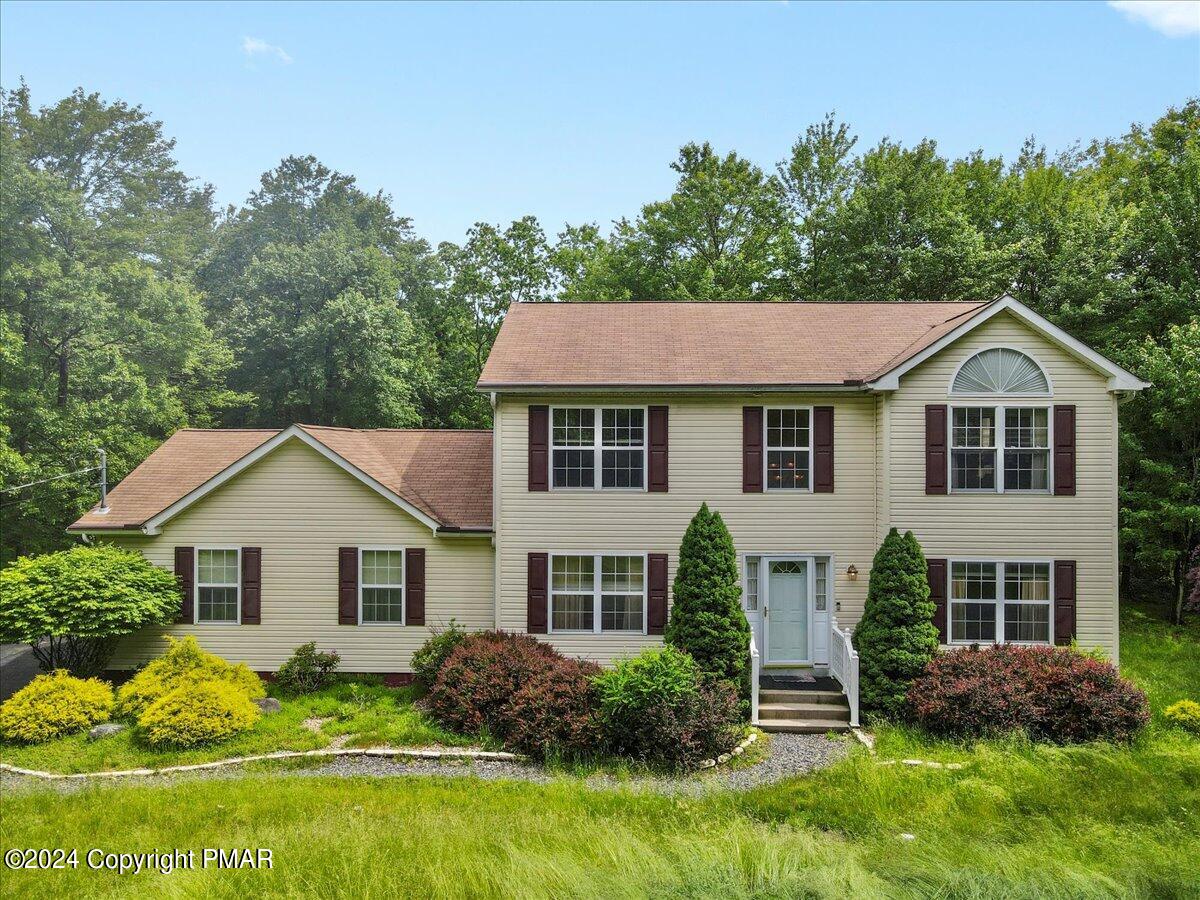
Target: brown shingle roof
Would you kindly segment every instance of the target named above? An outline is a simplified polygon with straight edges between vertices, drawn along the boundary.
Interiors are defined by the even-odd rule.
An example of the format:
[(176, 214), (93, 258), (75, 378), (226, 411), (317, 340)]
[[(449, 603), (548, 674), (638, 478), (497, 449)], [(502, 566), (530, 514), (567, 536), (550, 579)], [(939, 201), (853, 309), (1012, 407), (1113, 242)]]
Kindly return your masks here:
[[(384, 429), (365, 430), (299, 425), (308, 435), (448, 529), (491, 529), (492, 509), (492, 444), (490, 431), (459, 430), (449, 431)], [(135, 528), (145, 523), (280, 433), (280, 430), (183, 430), (176, 432), (109, 493), (107, 515), (90, 510), (70, 527), (73, 531)]]
[(987, 303), (939, 302), (884, 303), (734, 302), (595, 302), (591, 303), (517, 303), (510, 307), (477, 385), (481, 390), (516, 387), (693, 386), (775, 386), (840, 385), (869, 379), (892, 368), (947, 333)]

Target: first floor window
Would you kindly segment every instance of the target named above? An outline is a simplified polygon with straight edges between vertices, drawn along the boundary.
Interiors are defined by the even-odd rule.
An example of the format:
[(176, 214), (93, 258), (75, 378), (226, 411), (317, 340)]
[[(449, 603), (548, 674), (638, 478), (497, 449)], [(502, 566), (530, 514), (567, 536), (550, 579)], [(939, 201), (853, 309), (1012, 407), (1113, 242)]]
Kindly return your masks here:
[(641, 408), (580, 407), (553, 409), (551, 434), (553, 486), (557, 488), (624, 488), (641, 489), (644, 485), (645, 451), (645, 410)]
[(362, 549), (360, 560), (361, 571), (360, 588), (361, 622), (365, 623), (402, 624), (404, 608), (403, 586), (404, 582), (403, 549)]
[(1034, 562), (994, 562), (956, 561), (951, 565), (950, 636), (952, 642), (961, 643), (1021, 642), (1046, 643), (1050, 641), (1050, 615), (1051, 611), (1050, 564)]
[(608, 632), (612, 631), (643, 632), (646, 596), (645, 579), (645, 557), (641, 555), (553, 555), (551, 564), (550, 617), (552, 631)]
[(237, 623), (239, 619), (240, 570), (239, 561), (239, 549), (198, 549), (197, 554), (197, 623)]
[(759, 581), (760, 557), (746, 557), (746, 581), (745, 608), (750, 611), (756, 611), (759, 607)]

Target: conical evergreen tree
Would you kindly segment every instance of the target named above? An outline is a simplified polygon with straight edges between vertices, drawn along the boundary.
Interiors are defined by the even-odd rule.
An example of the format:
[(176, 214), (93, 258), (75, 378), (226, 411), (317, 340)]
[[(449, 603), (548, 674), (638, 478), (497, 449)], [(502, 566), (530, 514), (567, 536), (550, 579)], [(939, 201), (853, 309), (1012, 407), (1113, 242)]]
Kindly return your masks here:
[(938, 651), (938, 631), (932, 620), (935, 606), (930, 599), (926, 560), (919, 543), (910, 530), (902, 536), (892, 527), (874, 557), (863, 616), (853, 634), (853, 643), (860, 656), (860, 701), (862, 708), (897, 717), (905, 711), (905, 696), (912, 681)]
[(689, 653), (705, 675), (733, 683), (746, 698), (749, 694), (749, 625), (740, 603), (741, 589), (733, 540), (719, 513), (712, 512), (703, 504), (686, 529), (680, 549), (679, 563), (673, 585), (673, 603), (665, 634), (666, 642)]

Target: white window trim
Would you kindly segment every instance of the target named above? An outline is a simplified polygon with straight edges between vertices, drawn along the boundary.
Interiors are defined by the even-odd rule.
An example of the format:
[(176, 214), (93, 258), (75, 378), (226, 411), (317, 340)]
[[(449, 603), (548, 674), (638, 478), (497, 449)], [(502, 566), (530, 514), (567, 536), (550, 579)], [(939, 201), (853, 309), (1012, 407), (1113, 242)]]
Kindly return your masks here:
[[(762, 444), (763, 450), (763, 493), (793, 494), (813, 492), (813, 480), (814, 454), (813, 445), (814, 435), (813, 406), (791, 405), (764, 407), (763, 418)], [(807, 451), (808, 459), (806, 487), (802, 488), (773, 488), (769, 486), (768, 479), (769, 472), (768, 463), (769, 455), (772, 450), (779, 451)], [(768, 424), (770, 411), (806, 411), (808, 415), (808, 445), (792, 447), (770, 447), (768, 441)]]
[[(193, 577), (193, 624), (200, 626), (230, 626), (241, 625), (242, 613), (242, 548), (225, 545), (194, 546)], [(237, 616), (235, 621), (200, 620), (200, 591), (202, 587), (199, 576), (199, 564), (201, 551), (235, 551), (237, 555), (237, 581), (236, 585), (224, 583), (204, 583), (203, 587), (236, 587), (237, 593)]]
[[(1053, 405), (1042, 402), (1011, 402), (1001, 399), (992, 399), (991, 402), (950, 402), (947, 426), (947, 482), (948, 492), (953, 494), (980, 495), (1014, 494), (1019, 495), (1052, 495), (1054, 491), (1054, 416)], [(1043, 489), (1006, 489), (1004, 479), (1005, 410), (1017, 408), (1044, 409), (1047, 414), (1047, 487)], [(995, 458), (996, 487), (992, 489), (963, 489), (954, 487), (954, 454), (956, 450), (987, 449), (983, 448), (960, 448), (954, 444), (954, 409), (993, 408), (996, 413), (994, 454)], [(981, 395), (986, 398), (994, 398), (999, 395)], [(1006, 448), (1016, 450), (1042, 448)]]
[[(547, 566), (547, 633), (554, 634), (635, 635), (648, 633), (648, 611), (650, 587), (648, 577), (648, 552), (607, 550), (602, 552), (567, 551), (549, 552)], [(643, 560), (642, 625), (641, 630), (602, 630), (602, 559), (606, 556), (639, 557)], [(593, 629), (555, 629), (553, 625), (553, 601), (555, 593), (553, 586), (553, 566), (555, 557), (582, 557), (593, 556)], [(629, 592), (616, 592), (632, 596)]]
[[(638, 493), (645, 493), (648, 489), (649, 422), (647, 406), (635, 404), (580, 404), (551, 406), (549, 411), (548, 470), (548, 485), (550, 491), (591, 493), (596, 491)], [(571, 410), (590, 409), (594, 411), (594, 440), (592, 445), (594, 473), (593, 487), (556, 486), (554, 482), (554, 459), (556, 450), (587, 450), (586, 446), (567, 446), (554, 444), (554, 414), (556, 410)], [(642, 487), (603, 487), (602, 453), (603, 449), (616, 450), (642, 450)], [(603, 447), (603, 413), (605, 409), (626, 410), (640, 409), (643, 414), (643, 440), (641, 446)]]
[[(390, 545), (358, 546), (358, 571), (357, 575), (358, 589), (358, 622), (359, 626), (377, 627), (403, 627), (406, 623), (406, 609), (407, 551), (405, 547)], [(392, 551), (401, 553), (401, 585), (364, 584), (362, 575), (363, 569), (363, 551)], [(401, 594), (401, 621), (395, 622), (365, 621), (363, 615), (363, 591), (364, 587), (393, 589), (399, 587)]]
[[(947, 388), (949, 396), (967, 398), (1015, 397), (1035, 399), (1047, 399), (1053, 397), (1054, 391), (1053, 382), (1046, 368), (1032, 351), (1007, 344), (985, 344), (977, 347), (967, 354), (954, 369)], [(955, 391), (954, 385), (962, 368), (971, 360), (980, 354), (990, 350), (1008, 350), (1025, 356), (1038, 367), (1047, 383), (1047, 392), (1004, 393)]]
[[(990, 601), (955, 600), (953, 596), (953, 571), (955, 563), (974, 563), (991, 564), (996, 566), (997, 599), (992, 602), (996, 612), (996, 640), (992, 643), (999, 645), (1006, 643), (1025, 646), (1055, 646), (1055, 568), (1053, 559), (1030, 557), (1005, 558), (955, 557), (947, 559), (946, 610), (946, 624), (947, 646), (969, 646), (973, 644), (986, 644), (990, 642), (975, 640), (954, 640), (952, 632), (953, 624), (952, 608), (955, 603), (986, 603)], [(1035, 564), (1047, 565), (1049, 574), (1048, 599), (1044, 603), (1048, 608), (1048, 641), (1005, 641), (1003, 608), (1005, 604), (1004, 592), (1006, 565)], [(1030, 605), (1043, 603), (1042, 601), (1019, 601)]]
[[(749, 551), (738, 555), (741, 566), (742, 608), (748, 615), (762, 615), (762, 584), (763, 580), (762, 559), (767, 558), (778, 560), (799, 560), (808, 559), (813, 561), (815, 579), (815, 562), (819, 559), (826, 559), (828, 564), (827, 581), (827, 606), (825, 612), (830, 615), (834, 615), (836, 611), (836, 556), (834, 552), (818, 550), (807, 552), (792, 553), (773, 551)], [(751, 558), (759, 559), (759, 584), (758, 607), (753, 610), (748, 609), (746, 604), (748, 595), (748, 563)], [(814, 612), (815, 610), (815, 593), (814, 595)]]

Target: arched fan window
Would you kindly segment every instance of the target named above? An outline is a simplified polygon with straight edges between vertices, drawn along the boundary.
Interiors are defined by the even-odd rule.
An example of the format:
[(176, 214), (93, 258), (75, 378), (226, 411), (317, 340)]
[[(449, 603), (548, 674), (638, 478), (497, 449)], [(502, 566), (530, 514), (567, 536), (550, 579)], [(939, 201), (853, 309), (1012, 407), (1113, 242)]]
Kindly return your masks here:
[(1013, 394), (1046, 394), (1050, 392), (1048, 379), (1038, 364), (1025, 354), (1009, 348), (993, 348), (982, 351), (969, 359), (962, 365), (955, 376), (951, 389), (953, 393), (979, 394), (984, 393)]

